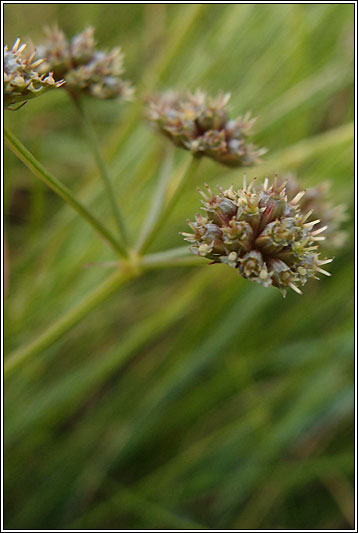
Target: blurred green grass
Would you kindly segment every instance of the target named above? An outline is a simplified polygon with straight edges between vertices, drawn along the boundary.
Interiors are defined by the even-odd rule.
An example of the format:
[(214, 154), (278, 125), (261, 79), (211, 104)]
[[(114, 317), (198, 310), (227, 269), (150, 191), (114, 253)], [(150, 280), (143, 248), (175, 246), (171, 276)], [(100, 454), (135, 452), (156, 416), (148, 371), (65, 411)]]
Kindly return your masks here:
[[(301, 298), (292, 292), (284, 301), (277, 290), (260, 288), (238, 278), (235, 272), (216, 265), (148, 273), (117, 292), (50, 348), (28, 361), (7, 380), (5, 393), (6, 529), (131, 529), (164, 528), (353, 529), (354, 416), (353, 376), (353, 254), (351, 221), (353, 208), (353, 5), (328, 4), (254, 5), (193, 5), (9, 4), (5, 6), (5, 39), (10, 45), (16, 36), (41, 41), (42, 27), (56, 22), (71, 35), (91, 23), (101, 46), (121, 45), (126, 55), (125, 66), (140, 94), (171, 87), (231, 91), (233, 114), (251, 110), (257, 118), (255, 140), (270, 149), (262, 166), (247, 171), (248, 177), (294, 171), (305, 187), (329, 179), (335, 203), (346, 202), (351, 217), (345, 225), (350, 236), (330, 267), (333, 277), (309, 284)], [(114, 259), (110, 251), (84, 222), (39, 182), (7, 149), (5, 153), (5, 217), (11, 269), (9, 290), (5, 307), (5, 350), (27, 344), (109, 275), (107, 270), (87, 264)], [(78, 128), (78, 120), (64, 91), (31, 101), (20, 113), (6, 113), (6, 123), (41, 160), (110, 226), (111, 218), (93, 162)], [(163, 142), (141, 119), (142, 109), (136, 104), (88, 101), (87, 107), (99, 134), (129, 226), (134, 242), (148, 209), (161, 162)], [(183, 245), (178, 233), (199, 207), (199, 198), (194, 186), (185, 193), (151, 251)], [(200, 169), (198, 183), (241, 184), (242, 171), (224, 169), (206, 160)], [(176, 166), (183, 164), (185, 153), (176, 152)]]

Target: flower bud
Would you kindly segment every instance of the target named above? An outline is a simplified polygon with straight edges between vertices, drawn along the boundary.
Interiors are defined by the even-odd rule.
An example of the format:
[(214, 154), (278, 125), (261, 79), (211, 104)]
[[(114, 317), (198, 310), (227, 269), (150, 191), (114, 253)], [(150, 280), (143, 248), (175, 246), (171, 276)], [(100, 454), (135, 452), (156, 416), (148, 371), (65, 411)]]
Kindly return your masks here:
[(228, 250), (248, 250), (251, 248), (253, 237), (254, 239), (254, 233), (253, 229), (249, 223), (243, 221), (239, 222), (234, 218), (232, 218), (227, 226), (222, 227), (223, 237), (224, 243)]
[(264, 261), (261, 253), (256, 250), (251, 251), (246, 253), (239, 261), (239, 271), (241, 275), (245, 278), (255, 282), (261, 284), (266, 287), (271, 285), (271, 275), (268, 271), (267, 267)]
[(277, 287), (282, 291), (285, 296), (286, 292), (286, 288), (292, 288), (297, 292), (301, 293), (301, 291), (294, 285), (294, 281), (297, 281), (297, 278), (293, 272), (283, 260), (273, 258), (268, 261), (268, 266), (270, 270), (271, 274), (272, 284)]

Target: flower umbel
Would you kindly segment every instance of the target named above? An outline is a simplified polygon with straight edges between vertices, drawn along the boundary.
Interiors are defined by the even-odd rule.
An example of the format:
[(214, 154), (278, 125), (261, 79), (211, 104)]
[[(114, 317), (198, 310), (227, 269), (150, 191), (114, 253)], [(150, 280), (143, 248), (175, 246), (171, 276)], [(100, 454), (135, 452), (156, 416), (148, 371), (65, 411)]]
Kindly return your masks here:
[(22, 106), (14, 107), (19, 103), (23, 105), (26, 101), (39, 95), (51, 88), (60, 87), (66, 82), (60, 79), (56, 82), (52, 73), (45, 70), (42, 75), (36, 70), (45, 60), (41, 58), (35, 59), (36, 52), (34, 51), (29, 53), (25, 52), (28, 43), (20, 44), (20, 38), (17, 38), (10, 50), (6, 45), (4, 51), (4, 103), (6, 109), (15, 110)]
[(53, 71), (56, 80), (63, 77), (66, 81), (66, 88), (75, 93), (86, 93), (99, 99), (110, 99), (120, 97), (124, 99), (130, 99), (134, 92), (128, 81), (122, 80), (121, 76), (124, 72), (123, 63), (123, 55), (118, 47), (114, 48), (109, 52), (97, 50), (93, 27), (89, 27), (71, 39), (67, 39), (63, 31), (56, 27), (44, 29), (48, 40), (38, 47), (38, 52), (47, 59), (40, 68)]
[(259, 149), (255, 145), (246, 143), (251, 128), (256, 119), (250, 119), (249, 113), (242, 117), (230, 120), (226, 107), (231, 94), (220, 93), (216, 99), (209, 98), (202, 92), (198, 90), (193, 94), (189, 93), (184, 96), (171, 92), (156, 96), (149, 102), (148, 117), (150, 121), (157, 125), (160, 131), (172, 140), (173, 144), (191, 151), (195, 157), (207, 156), (225, 165), (233, 167), (254, 165), (260, 161), (260, 156), (267, 152), (264, 148)]
[(219, 194), (214, 194), (206, 184), (207, 192), (199, 191), (203, 197), (203, 214), (196, 215), (195, 222), (187, 222), (194, 233), (181, 233), (192, 245), (190, 249), (194, 254), (208, 258), (213, 263), (224, 263), (236, 269), (240, 275), (266, 287), (273, 286), (279, 288), (285, 297), (288, 287), (301, 294), (299, 286), (303, 286), (309, 278), (317, 278), (318, 273), (331, 275), (321, 267), (333, 259), (320, 259), (318, 243), (326, 238), (321, 235), (327, 228), (313, 229), (320, 223), (319, 219), (307, 222), (312, 212), (303, 213), (298, 204), (306, 192), (302, 191), (289, 200), (286, 191), (286, 183), (279, 184), (277, 177), (270, 186), (267, 177), (262, 187), (255, 187), (254, 181), (247, 187), (245, 177), (243, 188), (236, 190), (232, 186), (227, 190), (219, 189)]

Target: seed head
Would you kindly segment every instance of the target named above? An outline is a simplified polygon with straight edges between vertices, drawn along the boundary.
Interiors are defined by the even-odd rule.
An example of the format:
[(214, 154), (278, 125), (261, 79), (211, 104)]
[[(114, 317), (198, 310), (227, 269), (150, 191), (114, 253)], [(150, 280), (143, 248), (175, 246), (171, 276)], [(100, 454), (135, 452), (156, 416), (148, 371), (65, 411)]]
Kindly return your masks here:
[(36, 52), (27, 52), (27, 42), (21, 45), (18, 37), (10, 50), (6, 45), (4, 51), (4, 103), (6, 109), (15, 110), (22, 106), (13, 107), (20, 102), (23, 105), (26, 101), (39, 95), (49, 89), (62, 86), (65, 82), (62, 80), (54, 81), (53, 73), (46, 70), (41, 74), (37, 70), (40, 65), (44, 62), (44, 59), (35, 59)]
[(66, 88), (74, 93), (85, 93), (100, 99), (110, 99), (120, 97), (128, 101), (132, 96), (134, 91), (127, 81), (122, 80), (121, 76), (124, 72), (123, 65), (123, 55), (118, 46), (109, 52), (105, 52), (97, 49), (94, 37), (94, 29), (89, 27), (79, 34), (75, 36), (70, 40), (66, 38), (65, 33), (56, 26), (45, 30), (47, 41), (39, 46), (38, 50), (46, 59), (41, 68), (53, 71), (55, 79), (62, 77), (66, 80)]
[(256, 119), (250, 119), (250, 114), (230, 120), (226, 107), (231, 94), (220, 93), (216, 99), (209, 98), (198, 89), (194, 94), (188, 93), (184, 96), (173, 92), (169, 92), (153, 97), (149, 103), (148, 112), (148, 119), (156, 125), (163, 134), (170, 138), (175, 145), (191, 151), (195, 157), (207, 156), (225, 165), (233, 167), (244, 166), (249, 166), (260, 162), (260, 156), (267, 152), (265, 148), (258, 149), (255, 145), (246, 143), (251, 128)]
[(196, 215), (195, 222), (187, 222), (194, 233), (182, 233), (185, 239), (191, 243), (191, 250), (194, 254), (208, 258), (213, 263), (224, 263), (236, 269), (241, 276), (266, 287), (273, 286), (278, 288), (284, 296), (288, 287), (301, 294), (300, 286), (304, 285), (310, 277), (318, 279), (318, 273), (331, 275), (320, 267), (333, 259), (320, 259), (318, 244), (325, 229), (315, 229), (320, 220), (307, 221), (311, 213), (303, 213), (299, 204), (304, 192), (296, 194), (294, 198), (288, 199), (286, 187), (286, 183), (279, 183), (277, 176), (270, 186), (267, 178), (262, 186), (255, 186), (254, 182), (247, 186), (245, 177), (243, 188), (237, 190), (231, 187), (226, 191), (219, 187), (219, 194), (214, 194), (206, 184), (206, 192), (200, 191), (203, 198), (203, 214)]

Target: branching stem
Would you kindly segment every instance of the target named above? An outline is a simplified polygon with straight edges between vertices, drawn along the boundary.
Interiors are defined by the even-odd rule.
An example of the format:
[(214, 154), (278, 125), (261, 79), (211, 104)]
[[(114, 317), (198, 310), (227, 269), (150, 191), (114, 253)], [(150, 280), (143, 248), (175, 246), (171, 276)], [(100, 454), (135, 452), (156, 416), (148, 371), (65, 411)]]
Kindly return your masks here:
[(111, 246), (116, 253), (124, 257), (128, 255), (127, 251), (123, 246), (99, 220), (78, 200), (75, 197), (72, 192), (55, 177), (46, 170), (43, 166), (17, 138), (13, 133), (4, 128), (4, 140), (8, 146), (12, 151), (34, 174), (44, 182), (64, 200), (76, 210)]
[(69, 311), (56, 321), (42, 334), (38, 338), (13, 352), (5, 359), (4, 366), (4, 377), (7, 377), (27, 360), (38, 353), (47, 348), (84, 318), (90, 312), (117, 290), (125, 283), (141, 275), (144, 271), (149, 270), (180, 266), (202, 265), (204, 262), (199, 260), (194, 256), (190, 256), (186, 246), (142, 257), (133, 254), (130, 259), (126, 259), (118, 263), (117, 270), (84, 298), (81, 302), (74, 306)]

